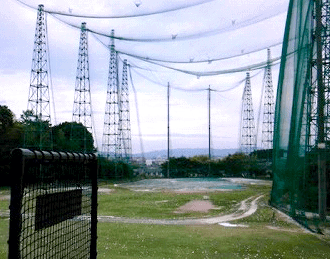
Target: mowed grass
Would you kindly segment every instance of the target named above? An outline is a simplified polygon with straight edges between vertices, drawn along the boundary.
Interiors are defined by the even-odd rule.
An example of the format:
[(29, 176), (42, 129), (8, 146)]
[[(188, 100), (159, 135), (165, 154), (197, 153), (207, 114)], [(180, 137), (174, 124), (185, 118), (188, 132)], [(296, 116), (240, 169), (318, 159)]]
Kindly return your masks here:
[[(270, 186), (250, 186), (243, 190), (230, 192), (191, 194), (155, 193), (134, 192), (111, 186), (107, 187), (116, 189), (108, 194), (100, 194), (98, 212), (102, 215), (109, 215), (142, 218), (164, 218), (210, 216), (221, 213), (227, 213), (235, 209), (235, 204), (249, 197), (264, 194), (264, 198), (259, 199), (257, 212), (251, 216), (231, 223), (243, 224), (247, 227), (225, 227), (217, 224), (196, 226), (129, 224), (119, 223), (98, 223), (98, 258), (226, 258), (258, 258), (262, 259), (271, 258), (315, 258), (330, 259), (330, 239), (307, 233), (296, 225), (286, 221), (283, 217), (268, 205)], [(221, 211), (216, 211), (209, 214), (192, 214), (176, 215), (173, 211), (188, 201), (196, 199), (203, 199), (203, 195), (208, 195), (213, 203), (217, 206), (222, 207)], [(7, 259), (8, 218), (0, 218), (0, 259)]]
[(10, 200), (6, 199), (2, 200), (0, 198), (0, 212), (3, 211), (7, 211), (9, 210), (9, 206)]
[[(98, 258), (225, 258), (258, 258), (262, 259), (271, 258), (325, 258), (330, 258), (330, 239), (324, 237), (320, 238), (305, 231), (295, 224), (289, 222), (268, 205), (270, 187), (265, 186), (251, 186), (242, 191), (217, 193), (209, 194), (211, 200), (218, 206), (224, 206), (227, 213), (234, 204), (249, 197), (260, 194), (265, 194), (258, 202), (259, 207), (256, 213), (249, 217), (231, 222), (233, 224), (244, 224), (245, 227), (232, 228), (219, 225), (187, 226), (180, 226), (174, 225), (170, 226), (114, 223), (98, 223)], [(153, 199), (163, 198), (162, 194), (155, 195)], [(192, 199), (196, 197), (188, 195), (185, 199)]]
[(169, 226), (113, 223), (99, 223), (98, 236), (98, 258), (194, 258), (198, 259), (203, 258), (222, 258), (226, 259), (235, 258), (258, 258), (262, 259), (271, 258), (290, 258), (323, 259), (330, 258), (330, 248), (329, 243), (325, 242), (310, 234), (304, 233), (274, 231), (261, 226), (250, 228), (226, 228), (218, 225), (200, 226)]
[(9, 237), (9, 219), (7, 218), (1, 218), (0, 216), (0, 259), (7, 259), (8, 257), (7, 252), (8, 254), (8, 246), (7, 242)]
[(8, 197), (10, 194), (10, 188), (8, 187), (0, 187), (0, 211), (10, 210), (9, 209), (9, 197)]
[[(304, 232), (299, 229), (293, 232), (272, 230), (265, 228), (264, 224), (255, 225), (245, 228), (226, 228), (218, 225), (198, 226), (170, 226), (114, 223), (98, 223), (98, 258), (197, 258), (222, 258), (226, 259), (235, 258), (258, 258), (263, 259), (272, 258), (280, 258), (284, 259), (288, 258), (325, 259), (330, 258), (330, 244), (325, 241), (319, 239), (313, 235)], [(0, 219), (0, 259), (7, 259), (8, 219)]]
[[(262, 194), (268, 197), (271, 190), (271, 186), (248, 186), (242, 190), (213, 192), (209, 193), (179, 193), (181, 194), (170, 192), (138, 192), (116, 187), (109, 185), (111, 186), (102, 186), (102, 188), (109, 188), (113, 190), (112, 192), (104, 194), (100, 193), (98, 197), (98, 215), (106, 215), (136, 218), (174, 219), (192, 217), (214, 216), (228, 212), (235, 209), (234, 205), (237, 205), (239, 202), (252, 196), (256, 196)], [(195, 200), (203, 200), (204, 196), (208, 196), (210, 201), (218, 208), (207, 213), (175, 213), (176, 209), (190, 201)]]

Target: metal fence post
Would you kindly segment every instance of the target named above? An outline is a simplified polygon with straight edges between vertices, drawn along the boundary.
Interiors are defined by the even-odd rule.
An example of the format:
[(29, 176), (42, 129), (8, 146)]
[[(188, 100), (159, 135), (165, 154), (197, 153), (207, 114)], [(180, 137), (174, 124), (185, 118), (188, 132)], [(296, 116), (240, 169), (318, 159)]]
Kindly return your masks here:
[(21, 216), (21, 211), (23, 191), (22, 185), (24, 172), (24, 159), (20, 150), (16, 150), (12, 153), (11, 164), (12, 171), (11, 180), (11, 194), (10, 207), (9, 238), (8, 245), (9, 243), (9, 248), (8, 259), (20, 259), (20, 239), (22, 219)]
[(91, 164), (92, 170), (91, 169), (92, 188), (92, 194), (91, 223), (91, 254), (90, 258), (92, 259), (96, 259), (97, 257), (97, 209), (98, 203), (97, 205), (98, 181), (98, 167), (97, 158), (95, 154), (93, 154), (94, 158), (94, 162)]

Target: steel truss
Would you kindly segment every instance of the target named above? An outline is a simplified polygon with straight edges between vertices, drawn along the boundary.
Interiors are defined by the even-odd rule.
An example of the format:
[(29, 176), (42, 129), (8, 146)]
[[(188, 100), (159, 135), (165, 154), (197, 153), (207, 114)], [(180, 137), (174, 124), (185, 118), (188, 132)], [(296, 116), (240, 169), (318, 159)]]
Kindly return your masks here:
[(52, 136), (52, 132), (50, 128), (51, 124), (50, 107), (50, 101), (48, 81), (48, 52), (46, 16), (43, 5), (39, 5), (38, 9), (35, 34), (33, 54), (30, 83), (28, 102), (28, 107), (25, 116), (27, 116), (26, 121), (27, 127), (25, 131), (24, 142), (24, 147), (44, 149), (52, 149), (53, 145)]
[(243, 94), (242, 100), (241, 121), (241, 125), (240, 130), (241, 128), (240, 141), (240, 151), (246, 154), (250, 154), (252, 152), (256, 149), (256, 135), (255, 128), (254, 115), (252, 99), (252, 95), (250, 78), (250, 74), (251, 73), (247, 72), (246, 77), (246, 81)]
[(267, 50), (268, 56), (268, 61), (264, 76), (264, 96), (263, 113), (262, 136), (262, 149), (272, 149), (273, 147), (274, 122), (275, 107), (274, 102), (274, 97), (272, 77), (271, 62), (270, 64), (271, 56), (270, 49)]
[(86, 152), (93, 144), (88, 142), (92, 141), (91, 138), (88, 138), (88, 132), (81, 127), (84, 126), (92, 135), (92, 109), (91, 100), (90, 83), (89, 68), (88, 45), (88, 37), (86, 28), (86, 24), (84, 21), (81, 25), (81, 30), (79, 47), (78, 60), (75, 88), (74, 100), (72, 121), (77, 123), (72, 125), (71, 134), (71, 141), (79, 143), (83, 143), (80, 151)]

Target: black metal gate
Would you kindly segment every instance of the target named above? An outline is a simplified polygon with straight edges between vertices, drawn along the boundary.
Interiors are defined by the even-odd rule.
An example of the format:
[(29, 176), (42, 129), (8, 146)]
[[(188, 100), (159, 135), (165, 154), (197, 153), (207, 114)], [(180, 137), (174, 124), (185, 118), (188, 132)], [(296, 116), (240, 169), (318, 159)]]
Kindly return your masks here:
[(12, 153), (12, 180), (10, 212), (9, 247), (9, 258), (96, 258), (97, 220), (97, 155), (91, 154), (45, 151), (33, 151), (26, 149), (15, 149)]

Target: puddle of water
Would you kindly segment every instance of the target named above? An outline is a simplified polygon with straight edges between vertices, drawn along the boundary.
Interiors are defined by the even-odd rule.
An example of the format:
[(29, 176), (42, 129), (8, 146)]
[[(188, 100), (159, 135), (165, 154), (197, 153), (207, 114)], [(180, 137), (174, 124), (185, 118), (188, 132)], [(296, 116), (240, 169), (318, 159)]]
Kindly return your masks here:
[(237, 184), (220, 178), (179, 178), (175, 179), (146, 179), (131, 183), (117, 184), (120, 186), (126, 188), (137, 190), (154, 190), (154, 191), (158, 190), (167, 189), (179, 191), (195, 191), (212, 190), (233, 189), (237, 190), (242, 188), (241, 184)]
[(248, 227), (248, 225), (238, 224), (233, 224), (226, 222), (222, 222), (224, 223), (217, 223), (220, 225), (226, 227)]

